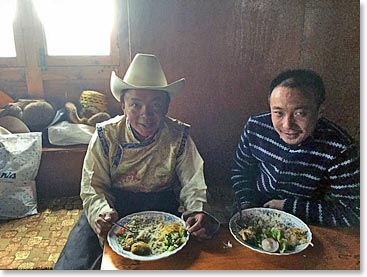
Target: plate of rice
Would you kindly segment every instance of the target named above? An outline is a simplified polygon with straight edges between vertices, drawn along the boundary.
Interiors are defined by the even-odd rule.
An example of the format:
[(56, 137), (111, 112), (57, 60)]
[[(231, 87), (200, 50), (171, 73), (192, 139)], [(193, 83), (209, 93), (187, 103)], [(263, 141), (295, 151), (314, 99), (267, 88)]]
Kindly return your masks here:
[(289, 255), (301, 252), (306, 249), (309, 245), (313, 246), (312, 242), (312, 234), (310, 228), (299, 218), (291, 214), (279, 210), (267, 208), (251, 208), (249, 209), (242, 210), (242, 224), (239, 224), (240, 217), (238, 212), (230, 219), (229, 228), (232, 235), (239, 243), (257, 252), (258, 252), (270, 255)]
[(114, 225), (110, 230), (107, 237), (108, 242), (113, 251), (122, 256), (133, 260), (146, 261), (156, 260), (168, 257), (180, 251), (186, 244), (189, 239), (189, 234), (185, 227), (185, 222), (180, 218), (174, 215), (168, 213), (157, 211), (145, 211), (132, 214), (122, 218), (118, 222), (121, 226)]

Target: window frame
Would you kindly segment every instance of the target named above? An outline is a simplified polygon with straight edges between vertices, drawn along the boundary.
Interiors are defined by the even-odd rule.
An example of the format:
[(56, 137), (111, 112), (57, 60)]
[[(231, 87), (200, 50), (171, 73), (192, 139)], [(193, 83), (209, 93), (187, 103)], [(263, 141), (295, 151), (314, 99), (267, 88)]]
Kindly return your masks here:
[[(120, 67), (128, 63), (130, 58), (129, 32), (128, 23), (128, 0), (115, 0), (115, 10), (112, 29), (110, 39), (110, 56), (47, 56), (46, 39), (42, 24), (33, 5), (32, 0), (17, 0), (16, 13), (13, 27), (16, 51), (16, 57), (0, 57), (0, 82), (4, 81), (19, 82), (26, 83), (27, 89), (27, 94), (32, 97), (44, 97), (44, 81), (58, 81), (63, 80), (68, 81), (88, 79), (92, 76), (97, 75), (101, 77), (106, 75), (106, 70), (113, 70), (118, 71)], [(123, 44), (123, 51), (121, 55), (119, 42)], [(119, 36), (123, 36), (124, 39), (120, 41)]]
[(36, 54), (38, 56), (40, 67), (57, 66), (74, 66), (97, 65), (113, 65), (117, 66), (120, 64), (119, 55), (118, 32), (116, 31), (118, 22), (118, 16), (117, 12), (119, 8), (120, 4), (118, 0), (115, 0), (116, 11), (114, 16), (113, 25), (110, 38), (111, 39), (110, 48), (110, 55), (86, 55), (80, 56), (76, 55), (72, 56), (51, 56), (47, 55), (47, 50), (46, 39), (42, 24), (34, 8), (31, 0), (17, 0), (16, 11), (13, 28), (16, 52), (16, 57), (0, 57), (0, 67), (11, 67), (26, 66), (26, 49), (29, 49), (31, 42), (23, 32), (23, 29), (30, 30), (39, 38), (41, 43)]
[(51, 56), (47, 55), (47, 49), (45, 32), (44, 32), (42, 24), (34, 8), (34, 16), (37, 20), (41, 27), (43, 46), (39, 50), (40, 59), (41, 67), (56, 66), (75, 66), (98, 65), (119, 65), (119, 54), (118, 35), (116, 31), (116, 25), (118, 24), (117, 15), (119, 0), (115, 0), (115, 11), (111, 33), (110, 40), (110, 55), (77, 55), (67, 56), (69, 55), (57, 56), (53, 55)]

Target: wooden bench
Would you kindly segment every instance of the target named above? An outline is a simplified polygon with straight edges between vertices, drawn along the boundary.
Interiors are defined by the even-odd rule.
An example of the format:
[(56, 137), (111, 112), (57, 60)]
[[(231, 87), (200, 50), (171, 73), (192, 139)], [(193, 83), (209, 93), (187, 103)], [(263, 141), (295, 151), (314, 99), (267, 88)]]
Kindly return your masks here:
[(87, 145), (83, 145), (79, 146), (57, 147), (54, 148), (46, 147), (43, 148), (39, 171), (36, 178), (37, 192), (37, 199), (53, 199), (62, 197), (77, 196), (80, 192), (80, 185), (83, 162), (87, 147)]

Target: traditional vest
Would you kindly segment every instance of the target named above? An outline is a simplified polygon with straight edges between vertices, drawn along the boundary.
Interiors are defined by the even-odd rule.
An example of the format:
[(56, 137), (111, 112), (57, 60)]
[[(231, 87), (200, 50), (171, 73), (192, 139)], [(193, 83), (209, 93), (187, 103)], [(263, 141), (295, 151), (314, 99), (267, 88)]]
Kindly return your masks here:
[(168, 117), (165, 118), (161, 127), (153, 137), (143, 142), (139, 142), (134, 136), (131, 129), (130, 124), (126, 116), (118, 116), (97, 126), (97, 132), (105, 153), (109, 160), (112, 183), (112, 187), (134, 192), (155, 192), (163, 190), (171, 186), (175, 181), (176, 175), (175, 170), (177, 159), (183, 152), (189, 132), (189, 125)]

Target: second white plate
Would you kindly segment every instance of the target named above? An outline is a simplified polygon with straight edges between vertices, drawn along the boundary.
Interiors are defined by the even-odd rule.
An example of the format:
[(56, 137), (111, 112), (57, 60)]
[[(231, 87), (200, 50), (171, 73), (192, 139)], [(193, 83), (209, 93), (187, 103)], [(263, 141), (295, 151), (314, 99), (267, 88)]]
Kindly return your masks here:
[[(286, 212), (274, 209), (266, 208), (250, 208), (242, 211), (242, 215), (245, 222), (251, 219), (256, 218), (261, 218), (266, 221), (277, 221), (284, 224), (284, 225), (303, 229), (307, 229), (307, 239), (310, 243), (312, 239), (312, 234), (309, 228), (302, 220), (295, 216)], [(265, 251), (261, 248), (250, 244), (242, 239), (238, 232), (240, 231), (240, 227), (235, 223), (239, 218), (239, 213), (237, 212), (230, 220), (229, 224), (229, 228), (232, 235), (239, 243), (257, 252), (258, 252), (270, 255), (289, 255), (293, 254), (298, 253), (304, 250), (308, 247), (309, 243), (307, 243), (296, 246), (294, 250), (287, 250), (282, 253), (277, 252), (273, 253)]]

